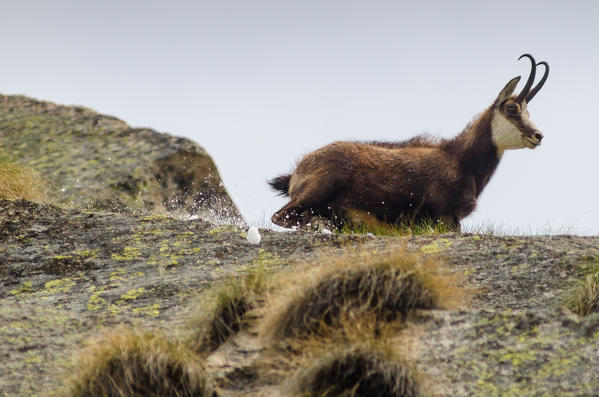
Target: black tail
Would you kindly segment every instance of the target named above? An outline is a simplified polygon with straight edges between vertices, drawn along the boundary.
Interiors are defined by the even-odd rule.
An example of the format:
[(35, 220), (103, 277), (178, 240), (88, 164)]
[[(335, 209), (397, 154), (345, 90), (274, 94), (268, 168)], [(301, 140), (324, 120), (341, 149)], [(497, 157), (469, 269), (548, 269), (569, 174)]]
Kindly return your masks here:
[(279, 195), (283, 196), (288, 195), (290, 181), (292, 174), (284, 174), (267, 181), (273, 190), (279, 191)]

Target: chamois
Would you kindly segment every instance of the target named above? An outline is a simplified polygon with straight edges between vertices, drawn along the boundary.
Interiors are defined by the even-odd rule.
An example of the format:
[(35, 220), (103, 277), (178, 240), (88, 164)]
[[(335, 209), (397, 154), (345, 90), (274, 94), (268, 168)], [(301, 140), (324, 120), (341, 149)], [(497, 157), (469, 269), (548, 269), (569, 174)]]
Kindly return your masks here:
[[(272, 222), (283, 227), (305, 227), (314, 216), (324, 218), (338, 225), (351, 220), (352, 213), (365, 213), (377, 221), (393, 224), (422, 221), (428, 219), (446, 224), (450, 228), (459, 229), (460, 221), (475, 209), (477, 199), (493, 174), (505, 150), (523, 148), (536, 148), (544, 137), (530, 119), (527, 106), (544, 84), (550, 69), (546, 62), (537, 63), (531, 54), (524, 54), (517, 59), (527, 57), (533, 65), (527, 81), (519, 95), (512, 95), (521, 76), (511, 79), (490, 106), (453, 139), (434, 139), (424, 136), (418, 136), (403, 142), (369, 142), (337, 141), (305, 155), (291, 174), (284, 174), (268, 181), (272, 188), (290, 197), (291, 201), (272, 216)], [(534, 88), (535, 72), (539, 65), (544, 65), (544, 75)]]

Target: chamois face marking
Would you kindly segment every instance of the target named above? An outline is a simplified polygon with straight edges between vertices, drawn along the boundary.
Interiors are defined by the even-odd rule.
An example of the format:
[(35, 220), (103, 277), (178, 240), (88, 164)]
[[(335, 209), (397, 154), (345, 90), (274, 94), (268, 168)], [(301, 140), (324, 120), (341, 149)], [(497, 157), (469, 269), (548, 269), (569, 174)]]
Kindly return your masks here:
[(540, 145), (543, 136), (535, 125), (530, 119), (527, 109), (526, 102), (518, 103), (514, 99), (509, 99), (500, 105), (494, 112), (492, 122), (492, 139), (497, 148), (499, 156), (506, 150), (511, 149), (529, 148), (533, 149)]
[(533, 98), (544, 83), (547, 77), (548, 67), (545, 62), (540, 62), (545, 68), (545, 74), (537, 86), (531, 90), (535, 75), (536, 65), (533, 58), (528, 53), (520, 57), (529, 57), (532, 62), (532, 70), (527, 82), (521, 93), (517, 97), (512, 95), (520, 79), (519, 75), (509, 81), (499, 94), (494, 103), (491, 126), (493, 143), (496, 145), (499, 158), (507, 149), (534, 148), (540, 145), (543, 136), (538, 129), (530, 119), (526, 104)]

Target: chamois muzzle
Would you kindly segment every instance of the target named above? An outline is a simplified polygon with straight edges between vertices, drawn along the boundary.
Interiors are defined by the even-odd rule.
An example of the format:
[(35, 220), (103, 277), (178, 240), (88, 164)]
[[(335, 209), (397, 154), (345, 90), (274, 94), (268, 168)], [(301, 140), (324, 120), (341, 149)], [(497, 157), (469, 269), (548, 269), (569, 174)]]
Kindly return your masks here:
[(535, 148), (540, 145), (543, 138), (543, 134), (539, 131), (537, 130), (530, 135), (532, 136), (527, 137), (526, 140), (530, 145), (529, 148)]
[(541, 141), (543, 139), (543, 135), (539, 132), (535, 132), (533, 135), (533, 137), (539, 141)]

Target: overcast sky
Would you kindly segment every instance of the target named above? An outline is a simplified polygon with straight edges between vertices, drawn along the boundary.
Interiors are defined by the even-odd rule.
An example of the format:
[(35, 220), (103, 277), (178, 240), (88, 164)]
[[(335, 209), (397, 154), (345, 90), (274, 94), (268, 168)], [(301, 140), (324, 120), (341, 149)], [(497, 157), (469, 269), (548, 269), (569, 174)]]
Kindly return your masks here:
[(113, 115), (136, 127), (147, 127), (192, 139), (207, 149), (216, 163), (227, 188), (249, 224), (263, 226), (286, 201), (268, 190), (265, 180), (290, 170), (302, 155), (336, 139), (401, 140), (425, 131), (443, 137), (456, 136), (473, 117), (487, 107), (512, 77), (529, 74), (529, 60), (516, 61), (525, 51), (550, 64), (551, 72), (546, 85), (529, 105), (530, 116), (546, 137), (540, 147), (507, 152), (479, 201), (478, 210), (463, 222), (467, 225), (491, 225), (538, 234), (547, 230), (599, 234), (599, 129), (597, 125), (599, 76), (599, 1), (328, 1), (324, 0), (220, 1), (3, 1), (0, 10), (0, 93), (22, 94), (59, 103), (83, 105), (101, 113)]

